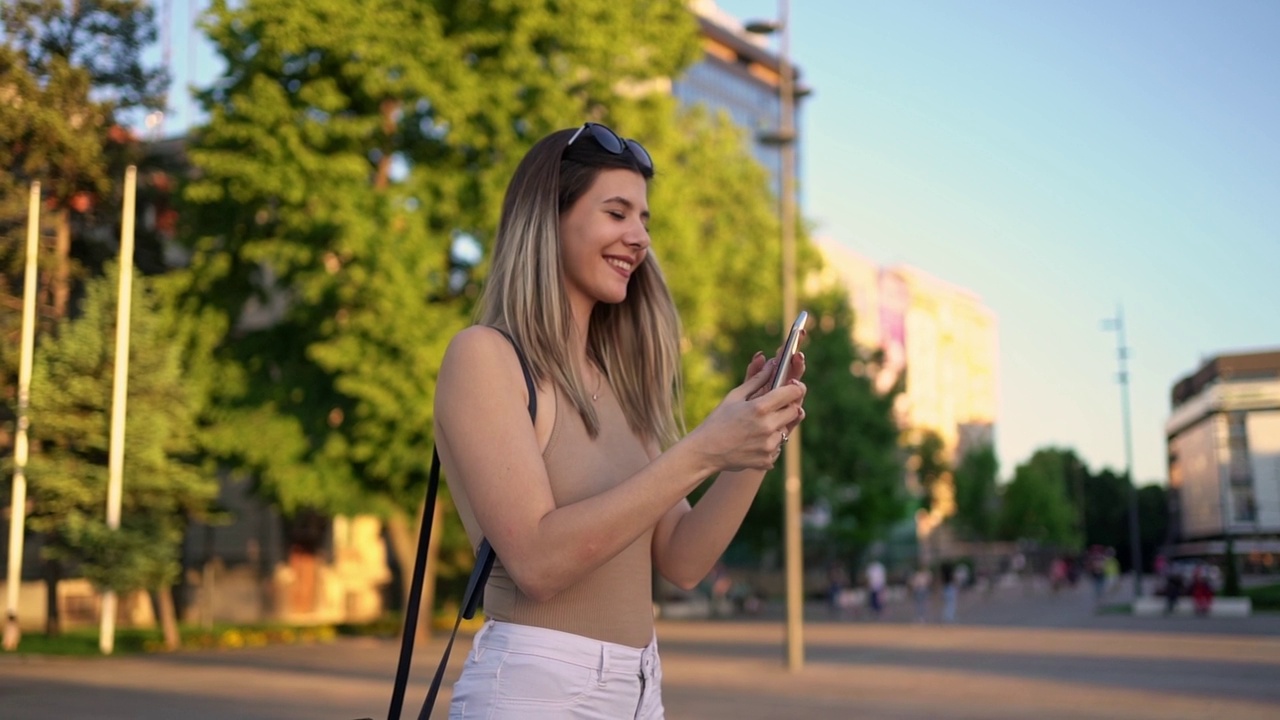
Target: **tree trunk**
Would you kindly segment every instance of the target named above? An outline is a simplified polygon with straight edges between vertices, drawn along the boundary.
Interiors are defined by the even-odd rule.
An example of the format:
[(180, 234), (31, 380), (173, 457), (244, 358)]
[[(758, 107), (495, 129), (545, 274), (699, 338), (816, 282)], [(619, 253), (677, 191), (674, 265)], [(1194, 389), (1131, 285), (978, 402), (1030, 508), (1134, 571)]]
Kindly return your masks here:
[(176, 616), (176, 611), (173, 598), (172, 589), (166, 585), (161, 585), (155, 592), (155, 599), (156, 613), (161, 625), (165, 649), (172, 651), (180, 648), (181, 639)]
[[(407, 608), (417, 550), (417, 537), (421, 530), (420, 524), (411, 527), (406, 513), (396, 511), (388, 520), (388, 533), (399, 568), (402, 580), (402, 607)], [(439, 544), (443, 519), (443, 508), (438, 502), (434, 510), (431, 534), (429, 540), (417, 634), (420, 639), (430, 638), (438, 564)], [(420, 506), (419, 517), (423, 514)]]
[(53, 558), (45, 561), (46, 605), (46, 625), (45, 634), (49, 637), (56, 637), (61, 635), (61, 626), (57, 591), (59, 581), (61, 577), (61, 562)]
[(56, 258), (53, 272), (52, 293), (52, 300), (54, 317), (60, 320), (66, 318), (70, 292), (70, 250), (71, 242), (70, 211), (64, 208), (56, 214), (56, 243), (55, 248)]
[(436, 605), (435, 600), (440, 549), (440, 542), (442, 534), (443, 516), (443, 505), (437, 502), (434, 508), (430, 535), (428, 543), (419, 629), (419, 637), (430, 637), (432, 629), (433, 611)]
[(413, 572), (413, 566), (416, 544), (416, 536), (406, 514), (400, 511), (394, 511), (388, 519), (386, 524), (387, 534), (398, 569), (400, 579), (401, 595), (400, 600), (402, 609), (406, 606)]

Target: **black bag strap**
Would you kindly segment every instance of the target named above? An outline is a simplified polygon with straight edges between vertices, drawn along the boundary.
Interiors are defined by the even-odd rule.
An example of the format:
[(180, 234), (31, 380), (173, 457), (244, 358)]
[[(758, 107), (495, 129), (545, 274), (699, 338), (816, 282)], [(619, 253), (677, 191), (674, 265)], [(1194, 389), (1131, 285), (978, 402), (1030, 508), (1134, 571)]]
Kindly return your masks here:
[[(425, 574), (427, 554), (439, 485), (440, 464), (438, 449), (434, 448), (413, 573), (405, 616), (400, 654), (393, 692), (387, 720), (400, 720), (405, 692), (411, 665)], [(428, 719), (434, 705), (461, 620), (473, 618), (482, 598), (484, 588), (496, 557), (487, 539), (482, 539), (477, 549), (477, 558), (467, 585), (453, 630), (419, 716), (420, 720)], [(518, 357), (528, 392), (528, 410), (531, 420), (536, 420), (537, 412), (536, 387), (525, 355), (508, 332), (495, 328), (511, 343)]]

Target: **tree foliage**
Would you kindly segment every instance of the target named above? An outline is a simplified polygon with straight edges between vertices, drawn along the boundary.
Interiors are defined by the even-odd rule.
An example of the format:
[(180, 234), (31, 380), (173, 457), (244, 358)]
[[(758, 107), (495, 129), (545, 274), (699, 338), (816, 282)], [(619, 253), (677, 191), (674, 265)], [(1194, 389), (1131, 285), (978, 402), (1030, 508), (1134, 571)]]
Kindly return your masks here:
[[(504, 184), (524, 150), (543, 134), (573, 118), (591, 117), (606, 105), (623, 110), (661, 103), (622, 100), (615, 86), (670, 71), (692, 51), (692, 38), (669, 30), (689, 27), (677, 2), (649, 7), (672, 25), (640, 22), (641, 7), (595, 1), (553, 13), (554, 4), (385, 2), (372, 4), (249, 2), (235, 7), (216, 2), (205, 26), (228, 67), (224, 77), (200, 96), (211, 118), (190, 151), (203, 177), (187, 189), (200, 257), (192, 272), (201, 297), (221, 314), (222, 354), (229, 362), (217, 442), (224, 453), (256, 472), (263, 489), (287, 514), (305, 506), (337, 511), (415, 505), (429, 457), (432, 388), (446, 341), (467, 322), (471, 302), (450, 289), (452, 239), (460, 231), (490, 242)], [(241, 314), (250, 301), (279, 309), (257, 325)]]
[(1068, 467), (1074, 459), (1074, 453), (1054, 448), (1037, 450), (1031, 458), (1017, 467), (1014, 477), (1004, 491), (1000, 519), (1000, 531), (1003, 538), (1011, 540), (1026, 539), (1068, 550), (1079, 550), (1083, 538), (1077, 527), (1077, 514), (1067, 490)]
[(156, 282), (139, 277), (134, 284), (121, 521), (119, 530), (107, 529), (105, 519), (114, 355), (116, 274), (114, 270), (88, 282), (78, 318), (66, 321), (57, 337), (46, 339), (36, 353), (32, 380), (31, 439), (41, 450), (31, 458), (29, 490), (33, 511), (29, 519), (30, 530), (43, 533), (45, 553), (76, 565), (99, 586), (119, 591), (167, 587), (179, 578), (181, 545), (188, 520), (207, 519), (218, 490), (215, 479), (197, 460), (195, 415), (200, 405), (184, 382), (180, 347), (172, 342), (174, 318), (166, 311)]
[(111, 228), (118, 213), (119, 182), (126, 164), (135, 160), (139, 148), (120, 125), (123, 114), (162, 106), (168, 79), (163, 68), (150, 67), (143, 61), (143, 48), (155, 39), (154, 9), (143, 0), (84, 0), (72, 4), (57, 0), (13, 0), (0, 4), (0, 308), (0, 383), (9, 402), (16, 376), (29, 186), (40, 181), (45, 227), (54, 228), (55, 241), (41, 241), (40, 328), (48, 332), (66, 315), (79, 276), (99, 273), (103, 255), (82, 241), (96, 228)]
[[(1002, 490), (999, 530), (1003, 538), (1038, 540), (1067, 550), (1096, 545), (1115, 549), (1117, 558), (1126, 572), (1131, 564), (1130, 509), (1132, 486), (1125, 476), (1107, 468), (1094, 472), (1072, 449), (1048, 447), (1037, 450), (1030, 459), (1018, 467), (1013, 481)], [(1168, 528), (1167, 489), (1156, 485), (1148, 485), (1136, 489), (1143, 565), (1149, 569), (1156, 553), (1167, 540)]]
[[(800, 433), (802, 448), (802, 501), (806, 507), (821, 507), (829, 513), (830, 524), (811, 533), (812, 545), (830, 558), (852, 558), (884, 534), (891, 525), (907, 517), (908, 505), (898, 447), (899, 432), (891, 412), (900, 387), (879, 395), (871, 382), (878, 359), (864, 355), (852, 343), (854, 317), (843, 291), (827, 290), (802, 299), (812, 315), (805, 344), (806, 380), (810, 390), (805, 403), (807, 416)], [(738, 541), (758, 554), (781, 548), (783, 509), (783, 471), (781, 462), (769, 473), (744, 522)], [(755, 346), (771, 353), (780, 333), (765, 333), (765, 329), (778, 330), (780, 323), (747, 331), (738, 343), (745, 348)], [(739, 372), (745, 371), (745, 359)]]
[(992, 540), (996, 537), (998, 504), (998, 486), (999, 464), (993, 445), (987, 444), (975, 448), (967, 452), (954, 472), (956, 511), (954, 522), (963, 534), (978, 540)]
[(142, 49), (155, 40), (154, 9), (142, 0), (85, 0), (69, 4), (60, 0), (12, 0), (0, 6), (4, 42), (0, 47), (0, 92), (6, 96), (0, 106), (1, 134), (0, 182), (6, 183), (0, 197), (10, 198), (12, 188), (25, 200), (24, 186), (33, 180), (41, 181), (46, 192), (63, 203), (79, 192), (104, 193), (112, 182), (104, 152), (108, 131), (118, 122), (120, 113), (139, 108), (161, 108), (168, 79), (165, 69), (147, 67), (142, 60)]
[(948, 513), (951, 501), (943, 499), (942, 495), (951, 491), (943, 486), (951, 481), (951, 467), (946, 458), (946, 445), (941, 436), (933, 430), (927, 429), (920, 434), (920, 440), (913, 444), (910, 449), (915, 467), (915, 473), (922, 494), (920, 506), (927, 510), (939, 505), (948, 506), (938, 511)]

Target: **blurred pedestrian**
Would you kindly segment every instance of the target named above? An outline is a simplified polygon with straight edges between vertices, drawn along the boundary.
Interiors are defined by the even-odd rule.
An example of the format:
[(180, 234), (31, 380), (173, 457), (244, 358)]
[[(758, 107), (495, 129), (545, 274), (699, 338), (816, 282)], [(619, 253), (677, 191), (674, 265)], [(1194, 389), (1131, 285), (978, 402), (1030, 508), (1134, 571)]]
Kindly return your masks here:
[(944, 561), (940, 567), (940, 579), (943, 596), (943, 605), (942, 618), (943, 622), (950, 623), (955, 622), (958, 591), (958, 581), (955, 564), (950, 561)]
[(1114, 548), (1108, 548), (1104, 560), (1105, 593), (1109, 594), (1115, 590), (1118, 584), (1120, 573), (1120, 563), (1116, 557)]
[(1105, 588), (1106, 577), (1104, 564), (1105, 557), (1101, 547), (1094, 545), (1088, 552), (1085, 558), (1086, 571), (1089, 577), (1094, 593), (1094, 601), (1095, 605), (1101, 604)]
[(869, 606), (873, 619), (879, 619), (882, 613), (887, 580), (885, 566), (878, 560), (872, 560), (865, 569), (868, 590)]
[(1063, 587), (1068, 584), (1068, 566), (1066, 560), (1060, 556), (1055, 556), (1051, 562), (1049, 575), (1051, 590), (1056, 593)]
[(842, 614), (844, 593), (850, 584), (850, 574), (843, 563), (833, 560), (828, 566), (827, 578), (828, 582), (828, 597), (830, 610), (833, 615)]
[[(600, 124), (589, 123), (542, 138), (522, 159), (507, 189), (477, 323), (452, 338), (438, 375), (434, 434), (450, 491), (473, 547), (487, 538), (497, 557), (484, 593), (487, 619), (453, 689), (450, 718), (662, 718), (661, 669), (654, 630), (652, 572), (690, 590), (707, 575), (736, 532), (764, 477), (804, 414), (803, 356), (796, 353), (787, 382), (774, 391), (767, 387), (776, 362), (757, 352), (740, 384), (691, 433), (679, 437), (680, 326), (672, 298), (650, 246), (648, 188), (654, 165), (645, 149)], [(710, 477), (717, 477), (694, 509), (685, 497)]]
[(1175, 612), (1178, 599), (1182, 595), (1184, 582), (1182, 573), (1177, 566), (1171, 564), (1167, 570), (1163, 589), (1166, 601), (1165, 614), (1170, 615)]
[(924, 622), (926, 618), (927, 607), (931, 578), (930, 570), (925, 565), (920, 565), (912, 575), (910, 581), (910, 586), (914, 602), (916, 622)]
[(1190, 593), (1196, 614), (1203, 617), (1209, 615), (1214, 595), (1213, 589), (1209, 581), (1208, 575), (1203, 566), (1197, 565), (1193, 572), (1190, 588)]

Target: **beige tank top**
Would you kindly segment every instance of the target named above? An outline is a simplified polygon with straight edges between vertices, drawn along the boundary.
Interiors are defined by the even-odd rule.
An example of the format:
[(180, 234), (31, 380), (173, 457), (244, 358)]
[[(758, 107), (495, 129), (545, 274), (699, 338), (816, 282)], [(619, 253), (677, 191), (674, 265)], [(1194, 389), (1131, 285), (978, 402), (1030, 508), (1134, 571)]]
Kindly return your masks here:
[[(552, 629), (628, 646), (644, 647), (653, 639), (651, 547), (652, 527), (616, 556), (546, 602), (536, 602), (520, 591), (498, 557), (486, 586), (483, 603), (486, 616), (497, 620)], [(562, 507), (612, 488), (644, 467), (650, 461), (642, 442), (631, 430), (613, 393), (605, 389), (596, 404), (601, 430), (596, 440), (590, 438), (579, 414), (557, 388), (554, 426), (543, 457), (556, 505)], [(475, 545), (475, 519), (466, 503), (456, 503)]]

